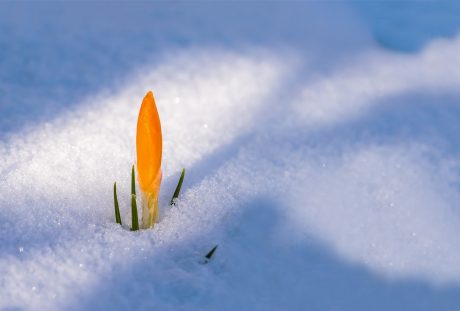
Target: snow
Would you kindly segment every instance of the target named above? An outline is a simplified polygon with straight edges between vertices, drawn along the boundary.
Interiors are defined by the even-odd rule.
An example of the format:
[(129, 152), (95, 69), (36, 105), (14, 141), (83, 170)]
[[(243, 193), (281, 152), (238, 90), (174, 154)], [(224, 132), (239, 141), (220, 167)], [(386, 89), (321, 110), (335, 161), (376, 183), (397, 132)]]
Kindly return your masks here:
[[(459, 68), (460, 37), (456, 35), (460, 20), (453, 12), (458, 5), (448, 2), (423, 9), (426, 4), (316, 3), (255, 3), (244, 4), (220, 3), (138, 3), (134, 5), (118, 3), (109, 9), (103, 4), (43, 3), (0, 3), (0, 63), (0, 310), (235, 310), (455, 310), (460, 302), (460, 149)], [(152, 230), (129, 232), (129, 171), (135, 159), (135, 125), (141, 99), (150, 88), (154, 91), (162, 123), (164, 144), (160, 223)], [(187, 170), (180, 199), (175, 207), (167, 206), (183, 166)], [(112, 185), (116, 181), (124, 228), (114, 224)], [(220, 245), (212, 259), (204, 264), (204, 256), (215, 245)], [(428, 16), (430, 21), (425, 28), (414, 27)]]

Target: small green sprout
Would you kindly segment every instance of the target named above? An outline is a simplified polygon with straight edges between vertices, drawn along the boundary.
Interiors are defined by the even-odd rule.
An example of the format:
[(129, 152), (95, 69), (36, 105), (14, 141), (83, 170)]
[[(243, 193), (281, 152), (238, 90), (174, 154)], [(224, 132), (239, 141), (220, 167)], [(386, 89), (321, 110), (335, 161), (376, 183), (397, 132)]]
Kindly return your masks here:
[(121, 217), (119, 207), (117, 196), (116, 187), (116, 181), (114, 184), (114, 203), (115, 213), (116, 223), (122, 225)]
[[(131, 231), (135, 231), (139, 230), (139, 222), (138, 215), (136, 190), (135, 179), (135, 170), (133, 164), (132, 168), (131, 181), (131, 204), (132, 220), (132, 224)], [(116, 182), (114, 182), (114, 191), (113, 189), (114, 197), (114, 206), (116, 223), (122, 225), (121, 215), (120, 213), (116, 187)], [(177, 199), (180, 193), (181, 187), (184, 179), (185, 173), (185, 168), (183, 168), (181, 172), (180, 178), (172, 198), (169, 205), (175, 205)], [(217, 246), (208, 254), (210, 257), (217, 247)]]
[(131, 201), (132, 221), (132, 226), (131, 231), (135, 231), (139, 230), (139, 226), (138, 215), (136, 199), (135, 180), (135, 177), (134, 164), (132, 167), (131, 190)]
[(176, 204), (176, 201), (179, 196), (182, 184), (184, 179), (185, 173), (185, 168), (183, 168), (181, 173), (180, 178), (173, 195), (171, 199), (170, 204), (171, 206)]
[(216, 245), (205, 255), (206, 261), (206, 263), (209, 262), (210, 258), (211, 259), (215, 252), (218, 247), (218, 245)]

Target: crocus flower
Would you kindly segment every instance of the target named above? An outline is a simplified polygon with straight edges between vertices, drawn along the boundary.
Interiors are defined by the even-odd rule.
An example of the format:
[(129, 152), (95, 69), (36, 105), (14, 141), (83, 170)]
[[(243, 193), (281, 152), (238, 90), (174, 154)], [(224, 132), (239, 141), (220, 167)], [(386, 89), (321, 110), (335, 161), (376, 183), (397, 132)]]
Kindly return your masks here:
[(158, 220), (159, 214), (158, 200), (162, 175), (161, 169), (162, 153), (162, 134), (160, 121), (153, 94), (150, 90), (143, 99), (138, 118), (137, 126), (136, 141), (137, 160), (138, 182), (140, 190), (141, 203), (142, 209), (142, 222), (141, 227), (145, 229), (152, 227)]

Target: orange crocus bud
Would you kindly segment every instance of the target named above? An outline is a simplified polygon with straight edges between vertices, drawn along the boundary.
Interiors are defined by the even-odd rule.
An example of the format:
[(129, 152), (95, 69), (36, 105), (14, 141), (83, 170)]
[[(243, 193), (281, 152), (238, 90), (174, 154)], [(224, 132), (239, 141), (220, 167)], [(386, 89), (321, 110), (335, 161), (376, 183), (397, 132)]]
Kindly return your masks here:
[(138, 181), (141, 192), (142, 220), (142, 228), (146, 229), (152, 227), (158, 220), (159, 214), (158, 199), (162, 175), (161, 171), (162, 151), (162, 138), (161, 125), (153, 94), (150, 90), (143, 99), (138, 118), (137, 126), (136, 139)]

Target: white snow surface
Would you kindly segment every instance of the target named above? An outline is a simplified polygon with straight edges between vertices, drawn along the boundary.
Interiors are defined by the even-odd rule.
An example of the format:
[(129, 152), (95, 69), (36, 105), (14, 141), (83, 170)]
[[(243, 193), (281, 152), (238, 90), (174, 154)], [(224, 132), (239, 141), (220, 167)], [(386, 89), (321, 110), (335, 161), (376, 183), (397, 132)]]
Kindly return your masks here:
[[(458, 310), (460, 304), (460, 53), (460, 17), (452, 13), (458, 4), (433, 5), (434, 17), (416, 3), (409, 4), (329, 3), (158, 3), (116, 4), (109, 9), (103, 4), (32, 3), (0, 4), (0, 48), (0, 107), (0, 310)], [(164, 142), (160, 221), (154, 229), (130, 232), (130, 169), (135, 160), (135, 127), (140, 102), (148, 90), (153, 90), (161, 118)], [(112, 182), (117, 181), (123, 228), (114, 223)], [(187, 174), (176, 207), (167, 206), (183, 166)], [(414, 27), (428, 16), (438, 22), (422, 28)], [(389, 23), (399, 22), (407, 38), (384, 22)], [(203, 256), (215, 245), (219, 247), (208, 263)], [(399, 4), (404, 9), (397, 15), (390, 15)]]

